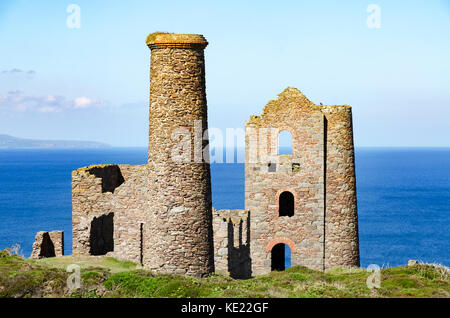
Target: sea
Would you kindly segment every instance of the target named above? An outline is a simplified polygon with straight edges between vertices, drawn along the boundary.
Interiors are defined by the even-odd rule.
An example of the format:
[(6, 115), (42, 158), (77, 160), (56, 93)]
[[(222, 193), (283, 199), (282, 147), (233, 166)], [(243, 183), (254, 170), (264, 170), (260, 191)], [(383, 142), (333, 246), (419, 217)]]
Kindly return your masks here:
[[(372, 264), (384, 267), (405, 265), (410, 259), (450, 266), (450, 148), (356, 148), (356, 168), (361, 266), (366, 267)], [(40, 231), (65, 230), (65, 255), (71, 254), (71, 171), (92, 164), (144, 164), (147, 160), (147, 150), (143, 148), (109, 148), (80, 150), (42, 149), (0, 150), (0, 249), (20, 244), (20, 251), (26, 258), (30, 255), (36, 232)], [(240, 163), (213, 163), (211, 167), (213, 199), (213, 206), (217, 209), (244, 209), (244, 165)], [(287, 252), (286, 267), (291, 262)]]

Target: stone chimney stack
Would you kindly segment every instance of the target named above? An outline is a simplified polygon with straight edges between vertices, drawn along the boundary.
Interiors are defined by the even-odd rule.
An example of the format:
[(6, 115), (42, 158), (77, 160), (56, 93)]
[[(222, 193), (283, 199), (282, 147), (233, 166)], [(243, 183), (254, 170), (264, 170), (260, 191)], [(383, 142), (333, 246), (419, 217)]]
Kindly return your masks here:
[[(202, 150), (210, 142), (201, 138), (208, 127), (205, 81), (205, 71), (204, 50), (208, 43), (202, 35), (187, 34), (154, 33), (149, 35), (146, 42), (151, 51), (150, 85), (149, 136), (148, 163), (149, 167), (150, 213), (145, 230), (146, 234), (144, 260), (144, 266), (158, 273), (180, 274), (198, 277), (206, 275), (214, 271), (213, 250), (211, 187), (209, 158), (201, 159)], [(187, 138), (190, 153), (183, 161), (173, 159), (172, 154), (183, 138)], [(176, 134), (181, 130), (184, 134)]]

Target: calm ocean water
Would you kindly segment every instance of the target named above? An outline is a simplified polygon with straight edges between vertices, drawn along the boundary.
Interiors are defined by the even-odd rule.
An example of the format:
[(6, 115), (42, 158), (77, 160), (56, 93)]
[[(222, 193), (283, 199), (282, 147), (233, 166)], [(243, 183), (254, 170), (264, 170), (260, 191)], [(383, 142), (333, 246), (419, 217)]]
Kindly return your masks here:
[[(377, 264), (381, 266), (393, 266), (405, 264), (410, 259), (417, 259), (426, 262), (436, 262), (450, 267), (450, 148), (418, 148), (406, 149), (358, 148), (356, 153), (361, 265)], [(71, 253), (71, 171), (94, 163), (141, 164), (146, 163), (146, 148), (115, 148), (106, 150), (0, 150), (0, 250), (19, 242), (25, 256), (29, 256), (36, 232), (40, 230), (65, 230), (66, 255)], [(235, 209), (244, 208), (244, 164), (212, 164), (213, 203), (216, 209), (226, 208)]]

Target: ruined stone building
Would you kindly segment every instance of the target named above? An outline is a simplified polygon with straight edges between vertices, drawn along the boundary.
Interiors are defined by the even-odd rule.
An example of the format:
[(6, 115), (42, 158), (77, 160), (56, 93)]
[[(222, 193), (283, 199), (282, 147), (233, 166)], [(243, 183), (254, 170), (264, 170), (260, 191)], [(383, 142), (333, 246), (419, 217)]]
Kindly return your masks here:
[[(235, 277), (247, 277), (284, 269), (285, 250), (290, 249), (292, 265), (302, 265), (321, 270), (337, 266), (359, 266), (358, 232), (351, 106), (317, 106), (295, 88), (288, 88), (275, 100), (269, 102), (260, 116), (252, 116), (246, 124), (245, 210), (216, 210), (212, 208), (209, 158), (198, 159), (200, 155), (196, 149), (203, 149), (208, 145), (204, 50), (208, 43), (202, 35), (154, 33), (147, 38), (147, 45), (151, 49), (149, 131), (148, 163), (144, 165), (99, 165), (78, 169), (72, 173), (73, 201), (73, 254), (110, 255), (117, 258), (136, 262), (157, 273), (169, 273), (193, 276), (203, 276), (215, 271), (223, 272)], [(190, 132), (191, 159), (183, 162), (174, 162), (170, 156), (179, 141), (171, 135), (179, 127)], [(278, 154), (277, 134), (287, 129), (292, 136), (292, 155)]]

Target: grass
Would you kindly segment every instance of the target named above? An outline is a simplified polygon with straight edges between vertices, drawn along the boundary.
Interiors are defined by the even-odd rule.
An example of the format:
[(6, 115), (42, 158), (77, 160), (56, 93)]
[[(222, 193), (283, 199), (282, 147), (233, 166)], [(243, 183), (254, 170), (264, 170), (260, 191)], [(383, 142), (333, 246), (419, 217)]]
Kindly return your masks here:
[(127, 261), (120, 261), (115, 259), (111, 257), (93, 256), (64, 256), (62, 257), (47, 258), (36, 260), (29, 260), (30, 263), (56, 268), (63, 269), (65, 270), (70, 264), (74, 264), (79, 265), (82, 270), (87, 269), (94, 267), (100, 268), (108, 270), (112, 273), (115, 273), (123, 271), (132, 270), (140, 267), (135, 263)]
[[(70, 256), (37, 260), (29, 260), (0, 250), (0, 297), (81, 297), (92, 298), (129, 297), (133, 298), (162, 297), (188, 297), (192, 298), (221, 297), (278, 297), (289, 298), (322, 297), (450, 297), (449, 269), (442, 266), (421, 264), (421, 265), (386, 268), (381, 270), (381, 285), (379, 289), (369, 289), (365, 283), (371, 273), (359, 268), (355, 269), (339, 268), (322, 272), (298, 266), (293, 267), (283, 272), (275, 272), (245, 280), (237, 280), (224, 276), (215, 274), (202, 279), (171, 275), (155, 275), (130, 262), (123, 262), (107, 257), (74, 257)], [(68, 289), (66, 281), (70, 274), (65, 269), (70, 264), (78, 264), (81, 269), (81, 288), (74, 291)]]

